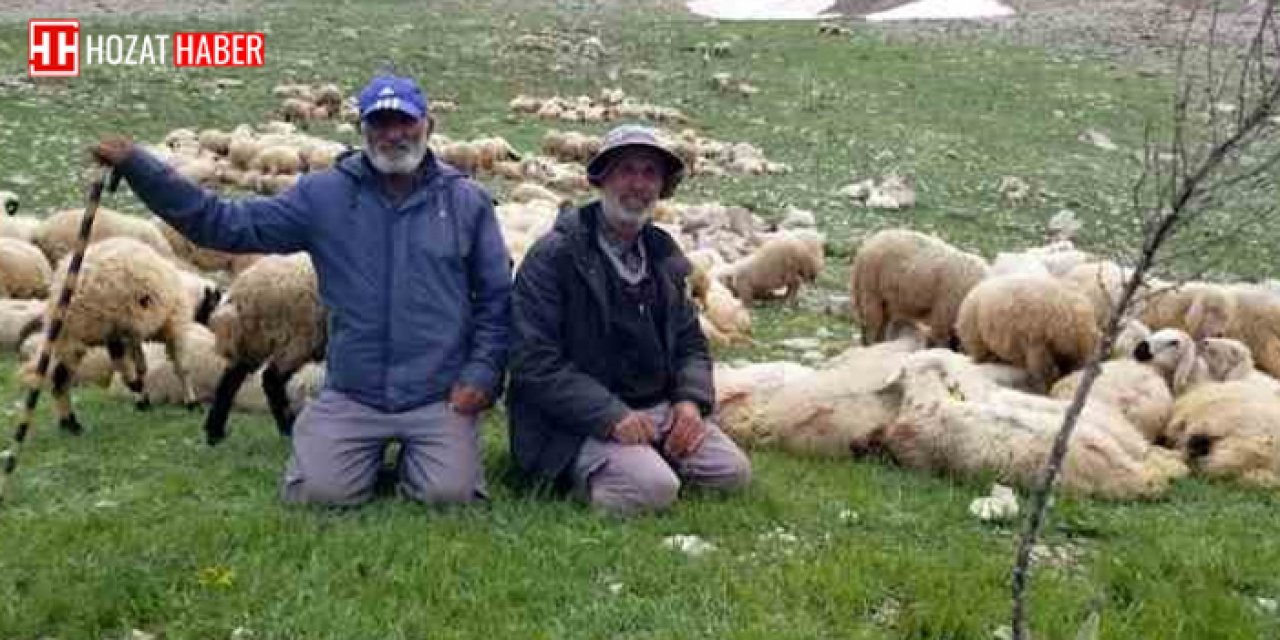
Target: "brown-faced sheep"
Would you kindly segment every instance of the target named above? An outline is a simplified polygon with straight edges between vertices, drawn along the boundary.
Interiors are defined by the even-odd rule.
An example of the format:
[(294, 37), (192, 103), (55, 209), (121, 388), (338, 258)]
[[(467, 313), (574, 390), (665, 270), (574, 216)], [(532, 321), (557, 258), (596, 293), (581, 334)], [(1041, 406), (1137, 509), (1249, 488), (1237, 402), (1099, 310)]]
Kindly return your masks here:
[(930, 346), (955, 347), (953, 330), (961, 303), (969, 291), (986, 276), (987, 263), (979, 256), (961, 251), (934, 237), (908, 230), (894, 229), (878, 232), (864, 241), (855, 258), (851, 275), (851, 302), (854, 315), (862, 324), (862, 343), (867, 346), (884, 340), (886, 327), (893, 320), (914, 320), (930, 326)]
[(251, 373), (263, 365), (262, 386), (281, 435), (290, 435), (294, 416), (287, 398), (286, 387), (291, 376), (307, 363), (322, 359), (327, 343), (326, 312), (320, 301), (315, 271), (307, 254), (294, 254), (286, 256), (267, 256), (256, 262), (233, 281), (224, 300), (210, 318), (210, 327), (216, 336), (218, 353), (227, 359), (227, 367), (220, 379), (204, 427), (208, 443), (215, 444), (225, 439), (228, 415), (237, 392)]

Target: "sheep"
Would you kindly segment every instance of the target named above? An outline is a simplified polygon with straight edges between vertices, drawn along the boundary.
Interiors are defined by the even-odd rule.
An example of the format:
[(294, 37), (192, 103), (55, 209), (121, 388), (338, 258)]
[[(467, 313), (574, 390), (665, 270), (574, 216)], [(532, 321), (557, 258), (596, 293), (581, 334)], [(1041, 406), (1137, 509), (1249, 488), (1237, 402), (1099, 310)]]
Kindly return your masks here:
[[(69, 384), (73, 386), (93, 386), (107, 388), (114, 380), (115, 367), (106, 348), (102, 347), (91, 347), (85, 354), (70, 377)], [(38, 331), (25, 335), (16, 349), (21, 361), (28, 362), (37, 356), (40, 348), (44, 343), (45, 333)], [(38, 329), (43, 325), (34, 323), (28, 326)], [(124, 392), (132, 395), (132, 391), (124, 386)], [(30, 368), (24, 366), (24, 370)]]
[[(1085, 262), (1075, 266), (1060, 277), (1085, 295), (1094, 309), (1094, 315), (1100, 329), (1104, 328), (1119, 304), (1126, 284), (1132, 272), (1110, 261)], [(1140, 300), (1148, 294), (1148, 288), (1143, 284), (1135, 291), (1135, 300)]]
[(1249, 347), (1258, 368), (1274, 377), (1280, 377), (1280, 298), (1263, 286), (1251, 285), (1235, 285), (1228, 288), (1228, 292), (1235, 300), (1235, 313), (1231, 316), (1224, 336), (1242, 341)]
[(32, 242), (39, 227), (44, 223), (42, 219), (26, 215), (14, 215), (10, 216), (0, 216), (0, 237), (12, 238), (28, 242)]
[(894, 320), (920, 320), (930, 327), (930, 345), (955, 347), (953, 329), (962, 300), (973, 287), (987, 275), (987, 262), (979, 256), (961, 251), (931, 236), (904, 229), (892, 229), (878, 232), (863, 242), (855, 258), (851, 272), (851, 303), (854, 314), (862, 324), (862, 344), (869, 345), (885, 340), (885, 328)]
[(554, 192), (540, 185), (534, 183), (524, 182), (516, 186), (508, 196), (508, 201), (516, 203), (526, 203), (539, 200), (550, 202), (558, 205), (566, 200)]
[(38, 330), (45, 313), (46, 304), (45, 300), (24, 300), (0, 299), (0, 349), (8, 351), (14, 351), (30, 333)]
[(233, 275), (239, 273), (261, 257), (261, 254), (235, 254), (201, 247), (192, 242), (162, 219), (155, 216), (150, 222), (161, 232), (169, 244), (172, 252), (177, 259), (187, 262), (204, 271), (225, 271)]
[(821, 242), (816, 245), (803, 239), (797, 232), (782, 232), (771, 238), (749, 256), (717, 269), (713, 275), (728, 287), (747, 306), (757, 297), (770, 296), (775, 290), (785, 287), (784, 299), (790, 302), (795, 300), (802, 284), (814, 282), (824, 266)]
[(723, 257), (714, 248), (704, 248), (687, 252), (686, 257), (691, 267), (690, 272), (687, 278), (690, 295), (696, 300), (705, 303), (707, 292), (710, 286), (711, 273), (718, 267), (725, 264)]
[[(74, 434), (83, 430), (67, 398), (67, 386), (89, 347), (106, 345), (113, 364), (136, 395), (138, 409), (146, 409), (150, 403), (144, 386), (145, 364), (141, 347), (144, 340), (157, 339), (164, 343), (173, 362), (181, 363), (185, 346), (185, 327), (193, 314), (175, 265), (149, 245), (133, 238), (117, 237), (91, 244), (85, 252), (77, 288), (65, 310), (61, 332), (56, 343), (49, 345), (49, 353), (57, 363), (51, 374), (52, 390), (60, 426)], [(60, 293), (68, 274), (70, 260), (59, 262), (52, 290)], [(176, 372), (182, 381), (188, 406), (195, 406), (194, 393), (183, 369), (179, 366)], [(36, 362), (30, 360), (24, 371), (24, 381), (32, 388), (43, 382), (35, 377)], [(57, 301), (51, 295), (46, 308), (46, 324), (57, 311)]]
[(0, 238), (0, 297), (31, 299), (43, 299), (48, 295), (52, 274), (52, 268), (45, 256), (37, 247), (25, 241), (9, 238)]
[(305, 364), (322, 358), (327, 344), (326, 312), (320, 301), (314, 268), (307, 254), (293, 254), (286, 256), (267, 256), (256, 262), (233, 281), (221, 305), (214, 311), (209, 324), (216, 337), (216, 349), (227, 361), (204, 425), (207, 442), (212, 446), (225, 439), (228, 415), (237, 392), (249, 374), (266, 363), (261, 384), (280, 434), (291, 434), (294, 415), (288, 406), (286, 388), (290, 378)]
[(1267, 488), (1280, 487), (1280, 398), (1244, 381), (1203, 384), (1177, 400), (1167, 435), (1196, 472), (1215, 478), (1237, 478), (1245, 484)]
[(713, 278), (709, 281), (705, 296), (704, 313), (714, 326), (732, 340), (747, 336), (750, 332), (751, 324), (750, 312), (732, 292), (717, 280)]
[[(1118, 359), (1102, 363), (1100, 372), (1088, 398), (1087, 404), (1104, 403), (1119, 411), (1150, 442), (1157, 442), (1164, 431), (1172, 413), (1174, 400), (1169, 384), (1161, 373), (1152, 367), (1132, 359)], [(1051, 389), (1050, 396), (1062, 400), (1072, 400), (1083, 377), (1083, 371), (1078, 371), (1058, 381)]]
[(18, 195), (10, 191), (0, 190), (0, 210), (2, 210), (4, 215), (11, 216), (16, 215), (20, 207), (21, 201)]
[(1236, 297), (1222, 285), (1200, 282), (1190, 282), (1174, 288), (1163, 288), (1152, 291), (1144, 300), (1138, 319), (1154, 330), (1166, 328), (1176, 328), (1184, 330), (1197, 340), (1208, 337), (1224, 337), (1236, 313)]
[(279, 145), (261, 147), (249, 163), (249, 168), (265, 175), (294, 174), (299, 173), (303, 166), (303, 160), (298, 150), (291, 146)]
[(1198, 343), (1187, 333), (1179, 329), (1167, 328), (1155, 332), (1140, 342), (1132, 353), (1135, 360), (1148, 363), (1163, 373), (1175, 396), (1180, 396), (1200, 384), (1208, 382), (1241, 381), (1251, 383), (1263, 388), (1273, 388), (1280, 384), (1269, 376), (1255, 371), (1251, 354), (1247, 346), (1238, 340), (1226, 338), (1207, 338)]
[(736, 441), (745, 446), (774, 444), (791, 453), (821, 456), (850, 456), (853, 452), (852, 446), (894, 419), (898, 409), (897, 396), (881, 393), (885, 380), (901, 366), (907, 355), (926, 346), (923, 327), (894, 324), (894, 339), (869, 347), (860, 347), (849, 350), (823, 368), (806, 375), (798, 369), (782, 370), (782, 380), (773, 389), (767, 386), (757, 389), (729, 380), (729, 388), (719, 391), (720, 379), (716, 380), (719, 398), (719, 425)]
[(1090, 256), (1086, 253), (1076, 249), (1070, 240), (1059, 240), (1040, 247), (1034, 247), (1012, 254), (1001, 253), (997, 255), (997, 261), (1003, 256), (1024, 256), (1041, 264), (1049, 274), (1062, 277), (1078, 266), (1089, 262)]
[[(110, 238), (123, 237), (135, 239), (147, 245), (162, 256), (171, 259), (174, 255), (172, 248), (162, 233), (145, 219), (100, 207), (96, 213), (90, 239), (91, 244)], [(69, 209), (55, 212), (41, 223), (33, 238), (33, 243), (42, 250), (52, 264), (56, 264), (73, 250), (77, 243), (84, 210)]]
[(218, 129), (206, 129), (199, 132), (198, 137), (200, 148), (206, 151), (222, 156), (227, 155), (231, 140), (231, 134)]
[(1050, 276), (1010, 275), (985, 280), (976, 285), (965, 297), (959, 309), (956, 330), (964, 350), (975, 362), (1001, 361), (1026, 369), (1036, 390), (1045, 391), (1062, 376), (1082, 366), (1095, 350), (1100, 338), (1092, 307), (1087, 299), (1071, 287)]
[[(882, 392), (901, 395), (897, 418), (853, 445), (858, 452), (884, 450), (898, 463), (910, 468), (967, 475), (994, 474), (999, 482), (1029, 487), (1037, 482), (1062, 421), (1068, 403), (1004, 389), (967, 370), (965, 357), (943, 349), (934, 349), (910, 355)], [(1149, 445), (1129, 422), (1103, 404), (1083, 412), (1071, 440), (1058, 482), (1069, 493), (1124, 499), (1158, 496), (1172, 480), (1186, 474), (1188, 469), (1169, 452)]]

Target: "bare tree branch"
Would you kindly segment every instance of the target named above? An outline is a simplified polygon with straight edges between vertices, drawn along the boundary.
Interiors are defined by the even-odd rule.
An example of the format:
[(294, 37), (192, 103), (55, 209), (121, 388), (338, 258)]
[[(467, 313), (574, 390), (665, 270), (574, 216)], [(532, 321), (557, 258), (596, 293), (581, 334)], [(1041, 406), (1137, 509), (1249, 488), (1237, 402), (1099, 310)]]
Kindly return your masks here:
[[(1031, 505), (1017, 550), (1012, 575), (1012, 627), (1014, 640), (1027, 640), (1026, 592), (1030, 577), (1031, 553), (1048, 512), (1048, 503), (1076, 425), (1105, 358), (1112, 349), (1126, 313), (1134, 305), (1138, 291), (1166, 244), (1177, 232), (1204, 217), (1206, 204), (1213, 201), (1213, 196), (1235, 188), (1265, 174), (1280, 154), (1272, 151), (1261, 164), (1236, 175), (1219, 175), (1238, 166), (1246, 148), (1266, 140), (1267, 119), (1280, 103), (1280, 66), (1261, 75), (1256, 89), (1247, 80), (1251, 63), (1266, 69), (1266, 51), (1261, 43), (1267, 31), (1275, 31), (1272, 16), (1279, 0), (1266, 0), (1254, 35), (1241, 66), (1235, 113), (1224, 135), (1219, 127), (1219, 99), (1229, 75), (1213, 65), (1218, 32), (1218, 4), (1213, 3), (1206, 56), (1206, 89), (1208, 124), (1202, 131), (1191, 125), (1194, 81), (1185, 63), (1199, 6), (1193, 8), (1182, 38), (1176, 62), (1180, 83), (1174, 97), (1169, 147), (1172, 157), (1166, 181), (1161, 179), (1161, 163), (1147, 126), (1142, 171), (1133, 188), (1134, 207), (1142, 216), (1142, 243), (1135, 266), (1128, 277), (1118, 303), (1108, 319), (1101, 343), (1087, 364), (1080, 383), (1068, 407), (1041, 476), (1031, 496)], [(1144, 200), (1145, 184), (1153, 176), (1157, 185), (1150, 200)], [(1196, 144), (1198, 139), (1206, 137), (1207, 145)]]

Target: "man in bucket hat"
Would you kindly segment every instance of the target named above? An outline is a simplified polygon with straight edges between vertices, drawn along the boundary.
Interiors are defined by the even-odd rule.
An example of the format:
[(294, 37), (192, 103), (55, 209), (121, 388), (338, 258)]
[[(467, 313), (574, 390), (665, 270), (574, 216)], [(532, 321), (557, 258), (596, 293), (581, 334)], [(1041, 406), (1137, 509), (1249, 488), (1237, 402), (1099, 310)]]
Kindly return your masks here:
[[(459, 171), (437, 160), (426, 145), (433, 126), (426, 99), (414, 79), (379, 75), (357, 97), (366, 148), (341, 155), (333, 168), (303, 174), (292, 188), (272, 198), (224, 199), (191, 183), (122, 136), (105, 137), (91, 152), (99, 161), (115, 167), (149, 208), (198, 245), (231, 252), (308, 253), (317, 273), (321, 298), (329, 313), (326, 388), (297, 418), (292, 437), (293, 454), (282, 481), (282, 497), (289, 502), (354, 505), (371, 498), (388, 442), (401, 443), (397, 474), (402, 495), (424, 503), (464, 503), (484, 494), (478, 415), (497, 398), (507, 358), (510, 316), (510, 263), (489, 195)], [(222, 435), (210, 432), (211, 444)]]
[(711, 361), (696, 310), (685, 291), (689, 264), (670, 235), (649, 223), (657, 200), (671, 196), (685, 173), (684, 163), (643, 126), (623, 125), (610, 132), (588, 166), (589, 182), (600, 189), (600, 199), (579, 209), (563, 209), (553, 229), (530, 248), (517, 275), (513, 298), (514, 328), (510, 388), (507, 397), (512, 450), (523, 472), (585, 497), (597, 510), (620, 515), (663, 509), (675, 502), (681, 483), (728, 490), (743, 488), (751, 476), (749, 459), (708, 418), (714, 407)]

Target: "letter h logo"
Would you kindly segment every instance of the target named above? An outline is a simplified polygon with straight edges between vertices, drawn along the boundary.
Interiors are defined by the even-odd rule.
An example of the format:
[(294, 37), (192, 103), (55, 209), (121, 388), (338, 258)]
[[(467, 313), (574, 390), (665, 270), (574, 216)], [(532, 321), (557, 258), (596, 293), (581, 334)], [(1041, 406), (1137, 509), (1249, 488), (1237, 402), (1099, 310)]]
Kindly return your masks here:
[(59, 77), (78, 76), (80, 71), (79, 24), (78, 19), (30, 19), (29, 25), (28, 50), (28, 77)]

